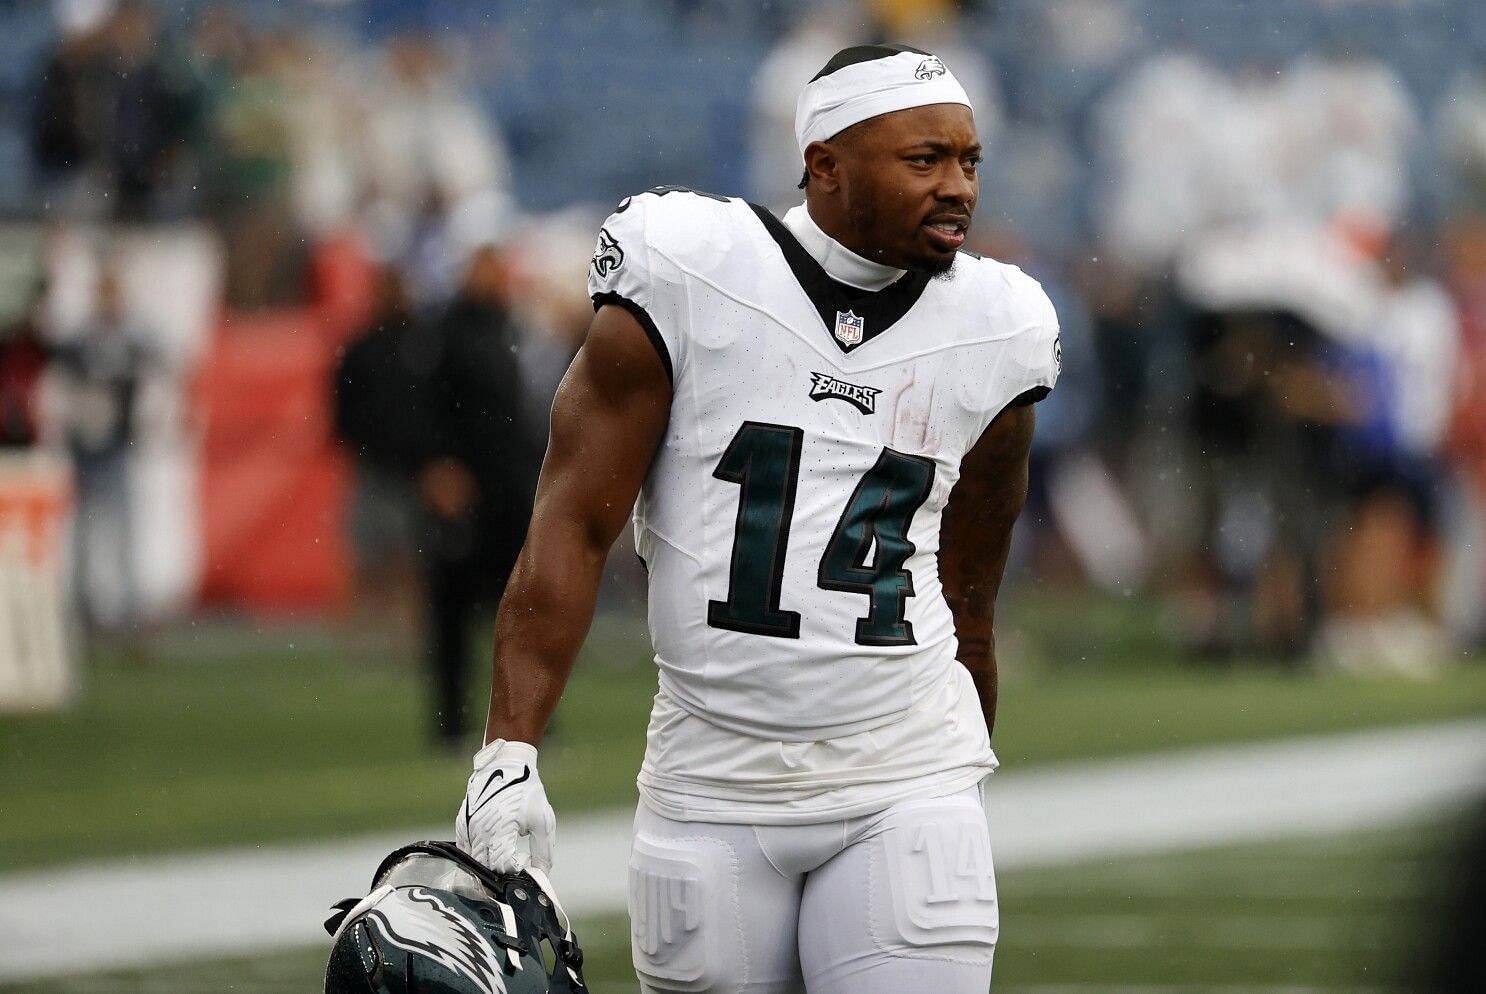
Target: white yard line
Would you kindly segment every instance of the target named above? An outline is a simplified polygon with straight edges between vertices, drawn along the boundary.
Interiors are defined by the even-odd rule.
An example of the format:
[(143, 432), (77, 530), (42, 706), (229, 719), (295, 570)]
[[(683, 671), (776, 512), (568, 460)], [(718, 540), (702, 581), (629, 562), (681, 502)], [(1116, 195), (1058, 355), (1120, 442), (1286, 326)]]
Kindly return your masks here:
[(1383, 923), (1363, 928), (1349, 915), (1196, 915), (1187, 910), (1174, 914), (1141, 913), (1115, 914), (1062, 914), (1039, 912), (1018, 914), (1013, 929), (1016, 943), (1024, 947), (1081, 949), (1100, 948), (1146, 948), (1176, 939), (1184, 950), (1295, 951), (1324, 951), (1340, 949), (1362, 934), (1380, 946), (1390, 939), (1390, 929)]
[[(997, 865), (1003, 871), (1115, 856), (1340, 832), (1396, 824), (1434, 811), (1456, 809), (1486, 788), (1486, 720), (1242, 745), (996, 775), (988, 791)], [(415, 837), (444, 837), (448, 826), (432, 826), (426, 831), (318, 843), (135, 859), (0, 876), (0, 934), (7, 938), (0, 960), (0, 981), (255, 953), (267, 948), (304, 946), (326, 941), (319, 926), (334, 899), (363, 893), (381, 856)], [(555, 881), (566, 905), (577, 914), (612, 912), (624, 909), (630, 812), (562, 819)]]
[(1383, 994), (1384, 988), (1348, 988), (1287, 985), (1238, 984), (1220, 985), (1204, 984), (1200, 989), (1188, 984), (1112, 985), (1100, 982), (1084, 984), (1022, 984), (1017, 989), (1023, 994), (1192, 994), (1200, 990), (1201, 994)]

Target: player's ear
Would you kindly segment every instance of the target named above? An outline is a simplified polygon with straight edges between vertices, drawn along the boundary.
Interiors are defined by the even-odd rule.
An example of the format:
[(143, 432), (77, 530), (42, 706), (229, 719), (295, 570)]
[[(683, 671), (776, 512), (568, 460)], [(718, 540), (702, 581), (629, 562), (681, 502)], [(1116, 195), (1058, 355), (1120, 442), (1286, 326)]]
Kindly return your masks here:
[(826, 142), (816, 141), (809, 144), (804, 151), (805, 173), (806, 181), (813, 184), (824, 193), (831, 193), (840, 187), (839, 170), (841, 164), (834, 150)]

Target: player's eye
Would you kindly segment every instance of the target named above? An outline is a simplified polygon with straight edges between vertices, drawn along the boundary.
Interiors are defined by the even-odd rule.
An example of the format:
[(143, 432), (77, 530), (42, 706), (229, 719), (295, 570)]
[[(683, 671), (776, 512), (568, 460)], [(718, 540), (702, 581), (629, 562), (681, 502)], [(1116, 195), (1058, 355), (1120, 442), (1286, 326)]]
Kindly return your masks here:
[(933, 153), (923, 153), (909, 156), (908, 160), (915, 163), (925, 165), (933, 165), (937, 160), (937, 155)]

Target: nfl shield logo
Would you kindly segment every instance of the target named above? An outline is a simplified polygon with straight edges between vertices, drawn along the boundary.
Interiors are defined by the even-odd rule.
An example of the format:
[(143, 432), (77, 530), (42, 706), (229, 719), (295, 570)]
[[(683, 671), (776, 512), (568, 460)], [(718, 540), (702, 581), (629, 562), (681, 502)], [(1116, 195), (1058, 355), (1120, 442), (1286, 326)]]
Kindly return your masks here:
[(863, 338), (863, 318), (856, 316), (852, 311), (842, 312), (837, 311), (834, 335), (843, 345), (850, 346), (859, 344)]

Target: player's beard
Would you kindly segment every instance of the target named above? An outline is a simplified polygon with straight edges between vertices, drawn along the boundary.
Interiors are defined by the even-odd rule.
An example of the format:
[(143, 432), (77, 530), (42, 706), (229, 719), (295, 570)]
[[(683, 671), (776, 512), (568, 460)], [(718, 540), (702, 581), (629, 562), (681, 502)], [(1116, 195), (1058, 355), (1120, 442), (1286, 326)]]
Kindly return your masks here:
[(957, 252), (952, 254), (946, 259), (941, 260), (936, 257), (926, 265), (919, 268), (934, 280), (945, 281), (952, 279), (954, 275), (954, 269), (958, 256)]
[(943, 282), (947, 282), (952, 280), (956, 277), (959, 253), (957, 252), (949, 261), (945, 267), (939, 270), (930, 272), (931, 278), (936, 281)]
[[(872, 261), (927, 274), (936, 279), (952, 279), (957, 253), (951, 253), (946, 257), (910, 251), (904, 253), (905, 258), (899, 261), (889, 261), (875, 255), (866, 255)], [(869, 236), (865, 241), (869, 244), (882, 244), (882, 239), (869, 237), (874, 233), (882, 230), (882, 213), (874, 199), (854, 199), (847, 204), (847, 216), (854, 230)], [(915, 235), (919, 226), (915, 225)]]

